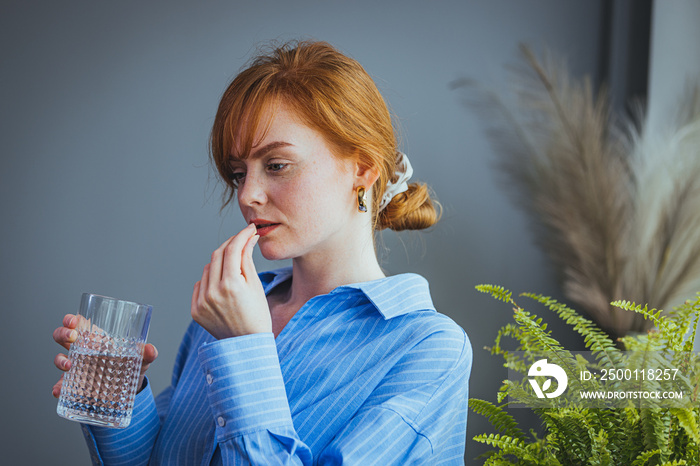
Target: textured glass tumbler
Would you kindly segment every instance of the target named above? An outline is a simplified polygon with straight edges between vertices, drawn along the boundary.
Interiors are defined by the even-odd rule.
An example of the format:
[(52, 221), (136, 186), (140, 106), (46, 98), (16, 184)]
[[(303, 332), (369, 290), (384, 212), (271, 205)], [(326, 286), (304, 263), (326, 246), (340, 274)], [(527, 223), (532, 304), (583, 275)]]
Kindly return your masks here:
[(70, 347), (68, 356), (72, 365), (64, 377), (57, 412), (61, 417), (84, 423), (117, 428), (127, 427), (131, 419), (143, 355), (153, 307), (93, 294), (83, 293), (78, 316), (79, 322), (77, 328), (78, 338)]

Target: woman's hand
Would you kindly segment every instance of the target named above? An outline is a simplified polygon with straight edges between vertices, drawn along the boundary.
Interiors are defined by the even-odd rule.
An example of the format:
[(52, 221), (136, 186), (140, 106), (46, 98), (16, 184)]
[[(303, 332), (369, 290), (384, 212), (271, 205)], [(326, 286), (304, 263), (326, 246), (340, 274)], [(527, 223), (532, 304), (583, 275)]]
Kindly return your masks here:
[[(77, 339), (78, 335), (77, 327), (79, 322), (83, 317), (76, 315), (68, 314), (64, 317), (62, 326), (57, 328), (53, 333), (54, 340), (65, 349), (69, 350), (71, 344)], [(144, 348), (144, 353), (142, 365), (139, 378), (138, 391), (142, 389), (144, 376), (146, 371), (152, 362), (157, 358), (158, 352), (154, 345), (150, 344), (146, 344)], [(66, 372), (70, 369), (71, 363), (68, 357), (64, 353), (60, 353), (55, 356), (54, 362), (55, 366), (61, 371)], [(52, 395), (57, 399), (60, 395), (64, 375), (62, 375), (58, 382), (54, 386), (52, 390)]]
[(255, 225), (251, 224), (222, 244), (212, 255), (211, 262), (205, 266), (202, 279), (195, 284), (192, 297), (191, 312), (193, 319), (216, 338), (220, 339), (256, 333), (272, 332), (270, 312), (264, 290), (256, 272), (252, 257), (253, 249), (259, 238), (255, 229)]

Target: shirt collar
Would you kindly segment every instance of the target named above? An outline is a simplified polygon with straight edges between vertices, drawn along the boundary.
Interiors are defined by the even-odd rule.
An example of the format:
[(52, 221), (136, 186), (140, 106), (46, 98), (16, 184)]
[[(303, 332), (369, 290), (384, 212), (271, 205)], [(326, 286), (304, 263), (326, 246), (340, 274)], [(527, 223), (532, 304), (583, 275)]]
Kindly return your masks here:
[(266, 294), (276, 286), (290, 278), (292, 274), (292, 267), (286, 267), (262, 272), (258, 274)]
[[(388, 319), (419, 310), (435, 310), (430, 294), (428, 282), (424, 277), (413, 273), (406, 273), (370, 281), (345, 285), (336, 288), (329, 294), (334, 294), (354, 290), (358, 290), (364, 294), (385, 319)], [(292, 274), (292, 267), (286, 267), (279, 269), (263, 272), (259, 274), (264, 289), (266, 293), (279, 284), (290, 278)]]

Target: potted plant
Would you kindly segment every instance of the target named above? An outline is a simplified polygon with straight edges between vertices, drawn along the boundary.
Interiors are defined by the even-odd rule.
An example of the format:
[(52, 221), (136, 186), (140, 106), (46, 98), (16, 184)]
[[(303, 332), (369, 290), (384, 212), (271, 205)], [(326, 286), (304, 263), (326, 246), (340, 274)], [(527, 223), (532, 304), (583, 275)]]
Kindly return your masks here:
[[(517, 304), (510, 291), (498, 286), (481, 285), (476, 288), (512, 306), (514, 322), (501, 328), (492, 347), (488, 348), (492, 354), (501, 356), (511, 374), (498, 391), (497, 404), (478, 399), (469, 399), (469, 408), (488, 419), (497, 432), (474, 436), (474, 440), (494, 447), (485, 456), (485, 465), (608, 465), (612, 466), (675, 465), (700, 465), (700, 358), (692, 350), (700, 316), (700, 295), (667, 313), (625, 301), (612, 302), (613, 306), (623, 311), (636, 313), (656, 327), (645, 334), (620, 338), (621, 348), (602, 329), (567, 306), (548, 297), (528, 293), (521, 295), (549, 308), (583, 337), (592, 358), (586, 359), (569, 351), (553, 337), (543, 320)], [(555, 364), (566, 373), (571, 397), (558, 397), (543, 401), (534, 390), (532, 368), (542, 361), (542, 353), (550, 356), (550, 364)], [(542, 422), (544, 435), (523, 431), (506, 408), (515, 404), (531, 407)], [(672, 386), (677, 393), (682, 391), (683, 397), (672, 403), (631, 396), (631, 386), (640, 388), (644, 378), (644, 390), (662, 390)], [(598, 389), (603, 382), (601, 377), (581, 377), (586, 373), (607, 374), (605, 390), (611, 393), (628, 393), (626, 399), (581, 401), (581, 391)], [(517, 345), (514, 349), (506, 349), (509, 338)], [(630, 377), (636, 371), (643, 371), (642, 376)], [(547, 390), (549, 383), (543, 382), (541, 388)]]

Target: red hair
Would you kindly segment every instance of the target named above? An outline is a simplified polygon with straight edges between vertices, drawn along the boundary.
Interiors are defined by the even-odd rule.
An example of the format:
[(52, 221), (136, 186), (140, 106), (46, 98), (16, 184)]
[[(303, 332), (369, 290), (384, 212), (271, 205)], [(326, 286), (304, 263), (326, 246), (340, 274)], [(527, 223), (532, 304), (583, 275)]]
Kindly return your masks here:
[(254, 138), (260, 128), (265, 133), (270, 122), (262, 120), (267, 110), (282, 102), (292, 110), (304, 124), (322, 134), (336, 156), (357, 159), (361, 165), (377, 169), (379, 177), (372, 190), (372, 210), (375, 229), (391, 228), (395, 230), (427, 228), (435, 223), (439, 216), (425, 184), (411, 183), (407, 192), (397, 195), (386, 208), (377, 213), (378, 204), (383, 195), (387, 182), (393, 178), (396, 169), (397, 145), (390, 113), (384, 100), (372, 79), (358, 62), (341, 53), (326, 42), (300, 42), (285, 44), (255, 58), (247, 68), (235, 77), (222, 96), (211, 132), (210, 149), (212, 160), (225, 184), (224, 206), (234, 198), (236, 188), (229, 163), (232, 156), (242, 159), (246, 159), (256, 142)]

